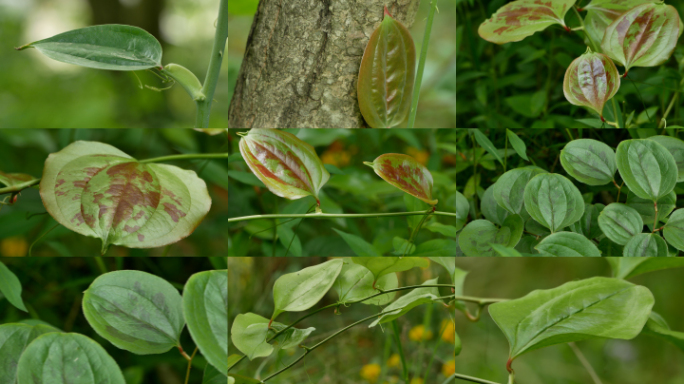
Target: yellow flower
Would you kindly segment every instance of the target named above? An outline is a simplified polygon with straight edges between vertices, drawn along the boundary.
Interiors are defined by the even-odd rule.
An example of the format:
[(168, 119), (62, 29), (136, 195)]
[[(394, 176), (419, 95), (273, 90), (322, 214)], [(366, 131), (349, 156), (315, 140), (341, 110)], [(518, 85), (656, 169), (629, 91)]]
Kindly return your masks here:
[(375, 384), (378, 380), (381, 372), (381, 367), (377, 364), (369, 364), (363, 366), (360, 373), (361, 377), (371, 384)]
[(449, 377), (455, 373), (455, 360), (452, 360), (445, 362), (442, 367), (442, 373), (445, 377)]
[(394, 367), (398, 367), (400, 363), (400, 356), (396, 353), (392, 355), (391, 356), (387, 362), (387, 367), (391, 368)]
[(424, 383), (423, 379), (415, 377), (410, 381), (410, 384), (424, 384)]
[(17, 257), (26, 256), (28, 249), (28, 243), (23, 237), (17, 236), (3, 239), (0, 242), (0, 255), (10, 257)]
[(414, 341), (418, 342), (422, 340), (428, 340), (432, 339), (433, 334), (432, 331), (426, 331), (424, 326), (423, 325), (419, 325), (412, 328), (409, 333), (409, 338)]
[(443, 320), (440, 327), (443, 331), (441, 337), (442, 340), (448, 343), (453, 344), (455, 343), (455, 324), (453, 321), (449, 320)]

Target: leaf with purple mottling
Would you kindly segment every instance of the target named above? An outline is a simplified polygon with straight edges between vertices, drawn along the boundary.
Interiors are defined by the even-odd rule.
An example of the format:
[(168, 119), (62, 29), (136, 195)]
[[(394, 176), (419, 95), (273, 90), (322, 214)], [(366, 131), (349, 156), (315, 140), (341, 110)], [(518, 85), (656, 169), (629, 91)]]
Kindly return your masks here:
[(606, 102), (616, 94), (620, 86), (620, 79), (619, 74), (615, 65), (609, 57), (600, 53), (594, 53), (588, 47), (586, 53), (574, 60), (570, 65), (566, 71), (563, 84), (563, 89), (565, 97), (571, 104), (588, 107), (597, 112), (603, 120), (602, 114), (603, 108)]
[(377, 175), (392, 185), (413, 196), (433, 206), (437, 204), (438, 200), (432, 198), (433, 179), (431, 174), (428, 169), (412, 157), (404, 154), (391, 154), (381, 155), (372, 162), (364, 162), (364, 164), (372, 167)]
[(310, 195), (314, 197), (320, 208), (319, 190), (329, 179), (330, 175), (312, 146), (290, 133), (273, 129), (253, 129), (246, 133), (237, 133), (242, 137), (239, 144), (240, 151), (244, 160), (252, 171), (267, 187), (274, 194), (291, 200), (295, 200)]
[(206, 183), (193, 172), (164, 164), (142, 163), (110, 145), (97, 142), (77, 141), (59, 152), (51, 154), (46, 161), (40, 188), (41, 197), (48, 212), (61, 224), (77, 233), (102, 239), (102, 255), (111, 244), (135, 248), (146, 248), (163, 246), (177, 241), (190, 235), (209, 211), (211, 201), (206, 188)]
[(509, 3), (498, 9), (490, 19), (486, 20), (479, 26), (478, 33), (482, 38), (493, 43), (500, 44), (511, 42), (520, 41), (527, 37), (552, 25), (559, 24), (567, 30), (564, 20), (565, 15), (575, 3), (576, 0), (518, 0)]

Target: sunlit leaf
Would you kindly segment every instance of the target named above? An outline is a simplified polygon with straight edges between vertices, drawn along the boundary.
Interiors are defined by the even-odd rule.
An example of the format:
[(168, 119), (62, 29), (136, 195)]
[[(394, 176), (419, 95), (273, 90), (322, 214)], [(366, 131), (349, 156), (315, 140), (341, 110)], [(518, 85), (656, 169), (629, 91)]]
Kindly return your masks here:
[(375, 173), (390, 184), (411, 195), (433, 206), (437, 204), (438, 200), (432, 199), (433, 178), (428, 169), (412, 157), (404, 154), (394, 154), (390, 153), (379, 156), (372, 162), (364, 162), (364, 164), (373, 168)]
[(585, 29), (594, 41), (601, 42), (605, 33), (606, 28), (615, 20), (624, 13), (638, 5), (650, 2), (654, 2), (657, 0), (593, 0), (582, 8), (587, 11), (584, 21)]
[(429, 266), (429, 263), (426, 259), (418, 257), (352, 257), (351, 260), (355, 263), (363, 266), (371, 272), (375, 280), (378, 281), (383, 276), (392, 273), (406, 271), (416, 267), (420, 267), (425, 268)]
[(316, 328), (299, 329), (293, 327), (282, 333), (275, 339), (269, 343), (268, 341), (274, 336), (276, 332), (281, 331), (288, 326), (277, 322), (270, 323), (271, 328), (269, 330), (269, 320), (253, 313), (247, 313), (245, 314), (239, 314), (234, 321), (231, 330), (231, 339), (236, 348), (243, 353), (251, 360), (256, 358), (269, 356), (274, 350), (274, 344), (285, 349), (294, 348), (307, 338)]
[(357, 87), (357, 92), (360, 110), (368, 125), (374, 128), (390, 128), (401, 124), (407, 117), (410, 110), (414, 84), (416, 52), (413, 40), (407, 28), (399, 22), (392, 18), (385, 7), (384, 19), (378, 28), (373, 32), (367, 45), (361, 63)]
[(554, 24), (558, 24), (568, 29), (564, 21), (565, 15), (575, 3), (576, 0), (518, 0), (509, 3), (498, 9), (492, 17), (481, 24), (478, 30), (479, 35), (484, 39), (497, 44), (519, 41)]
[[(406, 294), (384, 308), (383, 313), (379, 318), (369, 325), (369, 328), (375, 327), (376, 325), (389, 322), (404, 315), (416, 306), (433, 302), (437, 300), (439, 296), (439, 292), (438, 287), (414, 288), (410, 293)], [(438, 284), (438, 278), (425, 281), (422, 285), (433, 285)]]
[(40, 185), (40, 195), (47, 210), (56, 221), (75, 232), (102, 240), (102, 254), (112, 244), (135, 248), (158, 247), (179, 241), (192, 233), (209, 211), (211, 201), (204, 181), (197, 176), (195, 172), (164, 164), (142, 163), (110, 145), (97, 142), (78, 141), (49, 156), (46, 162)]
[(253, 129), (246, 133), (237, 133), (242, 137), (239, 144), (240, 151), (244, 160), (252, 171), (268, 188), (274, 194), (291, 200), (295, 200), (310, 195), (314, 197), (320, 207), (320, 201), (318, 195), (319, 190), (331, 177), (313, 147), (290, 133), (274, 129)]
[[(374, 277), (372, 272), (368, 269), (361, 265), (354, 263), (351, 258), (344, 258), (344, 265), (334, 285), (334, 289), (338, 294), (340, 303), (346, 303), (361, 300), (379, 292), (373, 288)], [(383, 291), (398, 288), (398, 279), (396, 273), (389, 273), (378, 279), (375, 286)], [(362, 304), (373, 305), (385, 305), (392, 301), (397, 294), (393, 292), (376, 297), (362, 302)]]
[(620, 77), (617, 68), (610, 58), (604, 54), (592, 52), (590, 48), (587, 48), (587, 52), (574, 60), (570, 65), (566, 71), (563, 84), (563, 90), (565, 97), (571, 104), (588, 107), (595, 111), (603, 118), (602, 115), (604, 104), (616, 94), (620, 86)]

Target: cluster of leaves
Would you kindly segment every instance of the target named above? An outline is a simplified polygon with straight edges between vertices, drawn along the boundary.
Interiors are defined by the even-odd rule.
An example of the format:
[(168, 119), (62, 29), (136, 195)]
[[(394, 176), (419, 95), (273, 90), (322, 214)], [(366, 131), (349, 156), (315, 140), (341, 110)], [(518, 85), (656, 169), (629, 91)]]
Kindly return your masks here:
[[(250, 312), (237, 315), (231, 326), (231, 340), (234, 345), (245, 356), (233, 355), (229, 356), (229, 371), (246, 357), (250, 360), (269, 356), (281, 349), (303, 348), (305, 352), (302, 358), (322, 344), (350, 327), (346, 327), (312, 347), (301, 346), (305, 340), (317, 330), (313, 328), (301, 329), (293, 327), (307, 316), (288, 326), (274, 320), (283, 312), (302, 312), (310, 309), (320, 302), (327, 292), (334, 288), (339, 298), (334, 304), (318, 309), (314, 314), (324, 309), (344, 307), (359, 303), (374, 306), (384, 306), (381, 312), (353, 324), (374, 319), (369, 328), (393, 321), (407, 313), (412, 309), (423, 304), (434, 303), (454, 304), (453, 297), (440, 295), (437, 278), (424, 281), (425, 288), (411, 288), (410, 292), (394, 300), (399, 289), (397, 273), (410, 270), (417, 267), (426, 268), (429, 264), (427, 259), (414, 257), (401, 258), (397, 257), (354, 257), (352, 258), (338, 258), (291, 273), (280, 276), (275, 282), (273, 289), (273, 313), (269, 319)], [(457, 277), (455, 259), (447, 257), (431, 257), (430, 259), (446, 268), (455, 285)], [(245, 383), (258, 382), (258, 381), (229, 373), (229, 384), (232, 377)], [(264, 382), (282, 372), (268, 377)], [(444, 287), (455, 287), (445, 283)]]
[[(83, 314), (92, 328), (102, 337), (118, 348), (139, 355), (161, 354), (177, 347), (183, 354), (179, 336), (186, 325), (195, 344), (208, 363), (204, 371), (203, 384), (225, 383), (227, 371), (227, 270), (215, 270), (196, 273), (190, 277), (184, 286), (182, 297), (171, 283), (150, 273), (132, 270), (123, 270), (103, 274), (94, 280), (83, 296)], [(0, 366), (5, 367), (0, 373), (0, 382), (22, 384), (49, 381), (57, 377), (67, 377), (76, 374), (81, 383), (103, 383), (125, 384), (126, 380), (116, 361), (94, 340), (80, 333), (68, 333), (39, 320), (28, 320), (0, 325)], [(0, 290), (12, 305), (28, 313), (21, 297), (22, 288), (18, 278), (0, 262), (0, 273), (3, 277)], [(91, 375), (80, 375), (87, 371)]]
[[(464, 194), (457, 192), (457, 219), (459, 254), (467, 256), (629, 256), (675, 256), (684, 250), (684, 209), (678, 209), (675, 188), (684, 181), (684, 142), (676, 137), (678, 133), (671, 129), (672, 136), (658, 135), (651, 129), (633, 133), (640, 138), (620, 141), (616, 151), (604, 142), (592, 139), (578, 139), (568, 142), (559, 154), (560, 163), (567, 174), (580, 183), (590, 187), (607, 186), (617, 192), (615, 199), (605, 188), (600, 195), (605, 203), (593, 203), (594, 193), (583, 195), (575, 184), (563, 175), (551, 172), (540, 164), (510, 169), (499, 176), (494, 183), (485, 189), (480, 186), (480, 176), (476, 171), (465, 186)], [(505, 130), (505, 148), (502, 154), (480, 130), (461, 130), (462, 147), (469, 138), (483, 148), (474, 147), (461, 157), (475, 168), (478, 162), (484, 166), (482, 154), (486, 151), (504, 165), (503, 158), (517, 152), (524, 159), (529, 160), (524, 142), (511, 130)], [(480, 210), (485, 219), (477, 219), (476, 194), (481, 203)], [(509, 138), (516, 152), (507, 150)], [(625, 196), (624, 203), (619, 201), (621, 195)], [(465, 225), (468, 217), (474, 218)], [(619, 185), (618, 174), (623, 181)]]
[[(501, 300), (489, 306), (489, 313), (510, 344), (509, 357), (506, 367), (511, 374), (510, 384), (515, 384), (512, 362), (525, 353), (553, 345), (591, 339), (619, 339), (630, 340), (643, 333), (658, 337), (674, 344), (684, 351), (684, 332), (673, 331), (662, 316), (652, 310), (655, 303), (654, 295), (649, 288), (631, 283), (627, 279), (652, 271), (684, 267), (684, 260), (672, 258), (652, 258), (646, 259), (606, 258), (612, 269), (614, 277), (595, 277), (569, 282), (551, 289), (533, 291), (523, 297), (510, 300)], [(464, 303), (456, 306), (470, 319), (475, 320)], [(457, 268), (457, 274), (463, 277), (457, 290), (462, 290), (463, 281), (468, 273)], [(457, 354), (461, 351), (457, 337)]]

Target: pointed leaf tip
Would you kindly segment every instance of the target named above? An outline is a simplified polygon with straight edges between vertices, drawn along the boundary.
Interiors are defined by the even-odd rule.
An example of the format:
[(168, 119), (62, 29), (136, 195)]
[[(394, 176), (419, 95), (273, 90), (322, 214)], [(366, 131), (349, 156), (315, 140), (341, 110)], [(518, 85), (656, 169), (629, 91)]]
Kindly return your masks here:
[(392, 16), (389, 12), (387, 6), (384, 6), (384, 14), (385, 16), (389, 16), (392, 17)]

